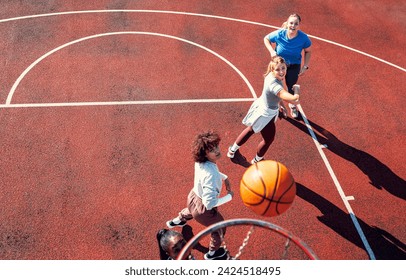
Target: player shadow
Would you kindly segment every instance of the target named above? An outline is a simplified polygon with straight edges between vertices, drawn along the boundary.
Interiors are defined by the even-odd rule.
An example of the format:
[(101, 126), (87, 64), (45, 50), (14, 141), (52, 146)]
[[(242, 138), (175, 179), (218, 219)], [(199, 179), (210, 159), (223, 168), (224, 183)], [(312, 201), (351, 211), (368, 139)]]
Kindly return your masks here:
[[(326, 145), (327, 149), (341, 157), (351, 162), (359, 168), (364, 174), (368, 176), (371, 185), (378, 189), (384, 189), (393, 195), (405, 200), (406, 200), (406, 181), (393, 172), (390, 168), (373, 156), (363, 151), (353, 147), (341, 141), (333, 134), (319, 125), (309, 120), (308, 119), (310, 125), (317, 134), (318, 132), (317, 139), (321, 145)], [(302, 123), (289, 118), (285, 120), (287, 121), (307, 134), (310, 134), (306, 126)]]
[[(364, 245), (352, 221), (350, 214), (344, 212), (338, 207), (323, 197), (301, 184), (297, 182), (297, 196), (310, 203), (319, 209), (322, 215), (317, 217), (318, 220), (358, 247), (362, 249), (366, 250)], [(369, 225), (357, 217), (358, 222), (361, 228), (364, 233), (369, 245), (377, 260), (406, 260), (406, 245), (390, 233), (378, 227)]]
[[(182, 229), (182, 234), (186, 241), (189, 242), (194, 236), (193, 230), (191, 226), (187, 225), (185, 225)], [(204, 254), (205, 252), (206, 254), (209, 250), (208, 247), (206, 247), (204, 246), (199, 243), (198, 243), (194, 246), (193, 250), (194, 249)]]
[(252, 164), (248, 161), (247, 160), (245, 156), (243, 156), (239, 150), (237, 150), (234, 155), (234, 158), (229, 159), (235, 164), (241, 165), (242, 166), (246, 168), (250, 167), (251, 165)]

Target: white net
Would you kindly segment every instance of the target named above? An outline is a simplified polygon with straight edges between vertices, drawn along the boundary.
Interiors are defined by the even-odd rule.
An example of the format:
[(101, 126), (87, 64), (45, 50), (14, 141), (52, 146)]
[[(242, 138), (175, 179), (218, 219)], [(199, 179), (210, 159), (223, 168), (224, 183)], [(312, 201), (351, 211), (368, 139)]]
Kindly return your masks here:
[[(178, 259), (182, 259), (190, 253), (197, 259), (203, 259), (203, 252), (192, 249), (198, 245), (201, 246), (209, 243), (211, 233), (220, 229), (226, 228), (226, 234), (223, 239), (223, 246), (229, 251), (228, 259), (263, 260), (289, 260), (318, 259), (316, 255), (306, 243), (286, 230), (272, 223), (260, 220), (252, 219), (232, 219), (223, 221), (206, 228), (190, 239), (181, 252)], [(240, 242), (230, 241), (230, 239), (235, 240), (241, 240)]]

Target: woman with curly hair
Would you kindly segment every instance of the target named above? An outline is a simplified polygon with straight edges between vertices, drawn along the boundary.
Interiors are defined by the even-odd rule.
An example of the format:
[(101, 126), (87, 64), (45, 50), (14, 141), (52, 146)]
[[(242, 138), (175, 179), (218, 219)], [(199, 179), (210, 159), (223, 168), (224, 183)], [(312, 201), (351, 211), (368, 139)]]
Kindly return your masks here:
[[(187, 207), (180, 211), (179, 215), (166, 223), (169, 228), (177, 227), (182, 227), (186, 224), (188, 220), (194, 219), (198, 222), (206, 227), (224, 220), (217, 207), (232, 200), (233, 193), (230, 182), (227, 176), (219, 171), (216, 162), (221, 156), (219, 145), (221, 139), (217, 133), (209, 131), (204, 133), (198, 134), (193, 143), (192, 148), (192, 152), (195, 163), (194, 186), (188, 196), (187, 203)], [(227, 255), (227, 251), (221, 245), (225, 230), (220, 230), (212, 233), (209, 248), (209, 252), (204, 255), (204, 259), (220, 259)], [(223, 181), (227, 191), (227, 195), (220, 197)]]

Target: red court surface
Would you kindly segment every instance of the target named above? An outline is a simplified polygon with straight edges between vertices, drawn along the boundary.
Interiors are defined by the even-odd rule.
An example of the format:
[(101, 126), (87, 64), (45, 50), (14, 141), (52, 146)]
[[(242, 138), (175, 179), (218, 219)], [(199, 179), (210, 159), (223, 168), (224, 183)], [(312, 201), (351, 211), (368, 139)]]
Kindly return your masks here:
[[(186, 198), (193, 185), (193, 160), (190, 154), (190, 146), (195, 134), (212, 128), (221, 135), (223, 156), (218, 163), (220, 170), (229, 176), (236, 195), (231, 202), (220, 208), (226, 219), (247, 218), (260, 219), (277, 224), (305, 241), (322, 260), (406, 259), (406, 184), (405, 137), (404, 112), (406, 80), (406, 60), (404, 50), (406, 43), (406, 2), (389, 0), (361, 1), (86, 1), (70, 5), (63, 1), (34, 1), (30, 4), (2, 0), (0, 4), (0, 70), (0, 151), (0, 259), (101, 260), (151, 260), (159, 258), (155, 234), (186, 205)], [(239, 195), (239, 182), (246, 168), (225, 157), (226, 150), (243, 128), (241, 121), (255, 96), (261, 93), (264, 73), (270, 57), (263, 44), (263, 37), (280, 26), (293, 11), (302, 16), (301, 29), (312, 37), (313, 49), (309, 72), (298, 80), (302, 88), (301, 105), (306, 118), (301, 120), (278, 120), (276, 138), (265, 158), (280, 161), (288, 167), (297, 182), (297, 195), (291, 209), (276, 218), (260, 217), (244, 206)], [(268, 259), (273, 233), (259, 231), (241, 259)], [(228, 247), (235, 251), (244, 239), (246, 228), (243, 233), (230, 230), (226, 235)], [(255, 135), (240, 151), (249, 161), (254, 156), (259, 135)], [(192, 220), (182, 231), (188, 239), (205, 228)], [(204, 239), (195, 253), (198, 259), (207, 248), (208, 241)]]

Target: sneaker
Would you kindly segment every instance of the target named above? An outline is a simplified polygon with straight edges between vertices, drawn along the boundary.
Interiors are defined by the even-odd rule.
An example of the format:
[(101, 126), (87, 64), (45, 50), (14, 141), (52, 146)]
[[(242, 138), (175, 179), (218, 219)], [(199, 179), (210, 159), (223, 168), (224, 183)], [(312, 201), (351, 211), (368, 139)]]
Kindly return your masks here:
[(167, 220), (166, 224), (168, 228), (173, 228), (179, 226), (177, 227), (182, 227), (186, 225), (187, 223), (187, 221), (181, 221), (178, 223), (176, 223), (172, 220), (168, 221)]
[(290, 110), (291, 110), (291, 114), (292, 118), (296, 119), (297, 117), (298, 119), (298, 112), (296, 106), (289, 104)]
[(209, 253), (207, 253), (204, 255), (204, 259), (207, 260), (214, 260), (219, 259), (224, 257), (228, 252), (225, 248), (221, 247), (215, 251), (213, 255), (209, 255)]
[(228, 148), (227, 157), (232, 158), (234, 158), (235, 153), (236, 152), (231, 150), (231, 146)]
[(263, 158), (262, 159), (258, 161), (255, 156), (253, 160), (252, 158), (251, 164), (254, 164), (259, 162), (260, 161), (266, 160)]

